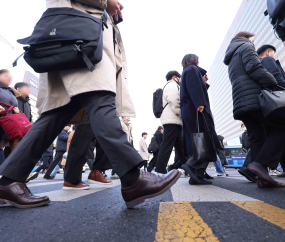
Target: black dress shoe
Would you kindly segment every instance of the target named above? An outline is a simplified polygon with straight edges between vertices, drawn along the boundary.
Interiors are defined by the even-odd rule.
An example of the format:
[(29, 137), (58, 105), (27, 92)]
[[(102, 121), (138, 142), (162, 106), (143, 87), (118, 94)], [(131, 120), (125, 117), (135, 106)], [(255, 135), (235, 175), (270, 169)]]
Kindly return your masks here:
[(182, 168), (190, 177), (190, 179), (191, 177), (193, 181), (198, 184), (199, 183), (201, 183), (201, 181), (197, 176), (195, 173), (195, 169), (190, 167), (189, 165), (185, 164), (184, 165), (183, 163)]
[(252, 163), (248, 165), (248, 169), (254, 173), (262, 180), (264, 180), (272, 185), (273, 187), (282, 188), (284, 187), (285, 189), (285, 184), (279, 183), (269, 176), (268, 172), (266, 168), (260, 164), (256, 162), (252, 162)]
[(0, 186), (0, 204), (9, 204), (15, 207), (20, 208), (32, 208), (42, 206), (47, 204), (50, 202), (49, 198), (45, 196), (43, 197), (34, 196), (28, 188), (25, 183), (15, 182), (11, 184), (6, 186)]
[(200, 179), (200, 182), (199, 183), (195, 182), (191, 177), (189, 180), (189, 184), (192, 185), (212, 185), (212, 182), (210, 181), (208, 181), (204, 179)]
[(257, 182), (257, 178), (258, 178), (255, 173), (251, 172), (250, 170), (245, 167), (241, 167), (238, 171), (241, 175), (248, 179), (249, 181), (257, 183), (255, 182)]
[(215, 179), (212, 177), (205, 171), (204, 178), (209, 180), (210, 179)]
[(285, 177), (285, 172), (280, 173), (282, 174), (277, 175), (277, 177)]
[(50, 180), (55, 178), (56, 177), (52, 176), (45, 174), (43, 178), (46, 179)]

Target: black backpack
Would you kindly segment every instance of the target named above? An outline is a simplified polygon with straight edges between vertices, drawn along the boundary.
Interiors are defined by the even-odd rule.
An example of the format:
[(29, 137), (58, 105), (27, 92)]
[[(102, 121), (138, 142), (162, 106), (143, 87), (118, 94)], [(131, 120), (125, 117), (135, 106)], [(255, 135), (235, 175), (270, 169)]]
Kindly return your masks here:
[[(18, 43), (28, 45), (24, 47), (24, 58), (29, 65), (33, 68), (35, 72), (40, 73), (63, 70), (82, 68), (88, 68), (91, 72), (95, 69), (95, 65), (101, 61), (103, 53), (103, 26), (107, 27), (106, 22), (107, 18), (107, 14), (105, 11), (101, 20), (88, 14), (72, 8), (48, 8), (43, 14), (41, 18), (36, 25), (31, 36), (24, 39), (18, 40)], [(13, 67), (17, 65), (17, 61), (21, 56), (13, 63)]]
[(168, 102), (163, 108), (163, 100), (162, 102), (164, 88), (165, 88), (167, 84), (169, 84), (168, 82), (164, 87), (162, 90), (161, 88), (156, 90), (153, 94), (153, 111), (154, 115), (156, 118), (160, 118), (163, 111), (168, 104)]
[(153, 153), (157, 151), (159, 148), (159, 146), (156, 139), (156, 136), (153, 136), (149, 145), (148, 150), (149, 153)]

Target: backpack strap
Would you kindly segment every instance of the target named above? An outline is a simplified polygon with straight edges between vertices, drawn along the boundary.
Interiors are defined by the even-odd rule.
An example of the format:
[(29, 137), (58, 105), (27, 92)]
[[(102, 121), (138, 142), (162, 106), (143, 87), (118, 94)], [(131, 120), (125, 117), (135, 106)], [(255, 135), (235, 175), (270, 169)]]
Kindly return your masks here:
[[(164, 92), (165, 87), (171, 82), (168, 82), (164, 87), (162, 91)], [(163, 108), (162, 112), (164, 110), (169, 103), (167, 103)], [(162, 98), (163, 98), (163, 97), (162, 96)]]

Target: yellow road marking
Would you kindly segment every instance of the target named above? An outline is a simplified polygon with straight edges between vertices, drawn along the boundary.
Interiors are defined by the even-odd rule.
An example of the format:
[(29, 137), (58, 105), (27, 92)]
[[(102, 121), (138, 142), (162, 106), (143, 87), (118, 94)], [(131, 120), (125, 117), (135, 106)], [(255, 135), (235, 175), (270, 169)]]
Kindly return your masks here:
[(261, 218), (270, 222), (282, 228), (283, 229), (285, 229), (285, 210), (271, 205), (263, 202), (231, 202), (234, 204), (240, 207), (245, 210), (254, 214)]
[(158, 219), (158, 223), (157, 230), (155, 238), (155, 242), (192, 242), (218, 242), (219, 240), (215, 236), (212, 231), (195, 210), (189, 202), (165, 202), (160, 204)]

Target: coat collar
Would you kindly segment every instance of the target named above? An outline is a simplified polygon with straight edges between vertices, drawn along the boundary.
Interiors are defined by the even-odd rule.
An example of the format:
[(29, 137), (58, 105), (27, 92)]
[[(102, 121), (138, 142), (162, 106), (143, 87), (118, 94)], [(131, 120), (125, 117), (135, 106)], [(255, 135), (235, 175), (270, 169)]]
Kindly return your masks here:
[(0, 88), (8, 90), (15, 96), (15, 93), (13, 89), (7, 86), (0, 82)]

